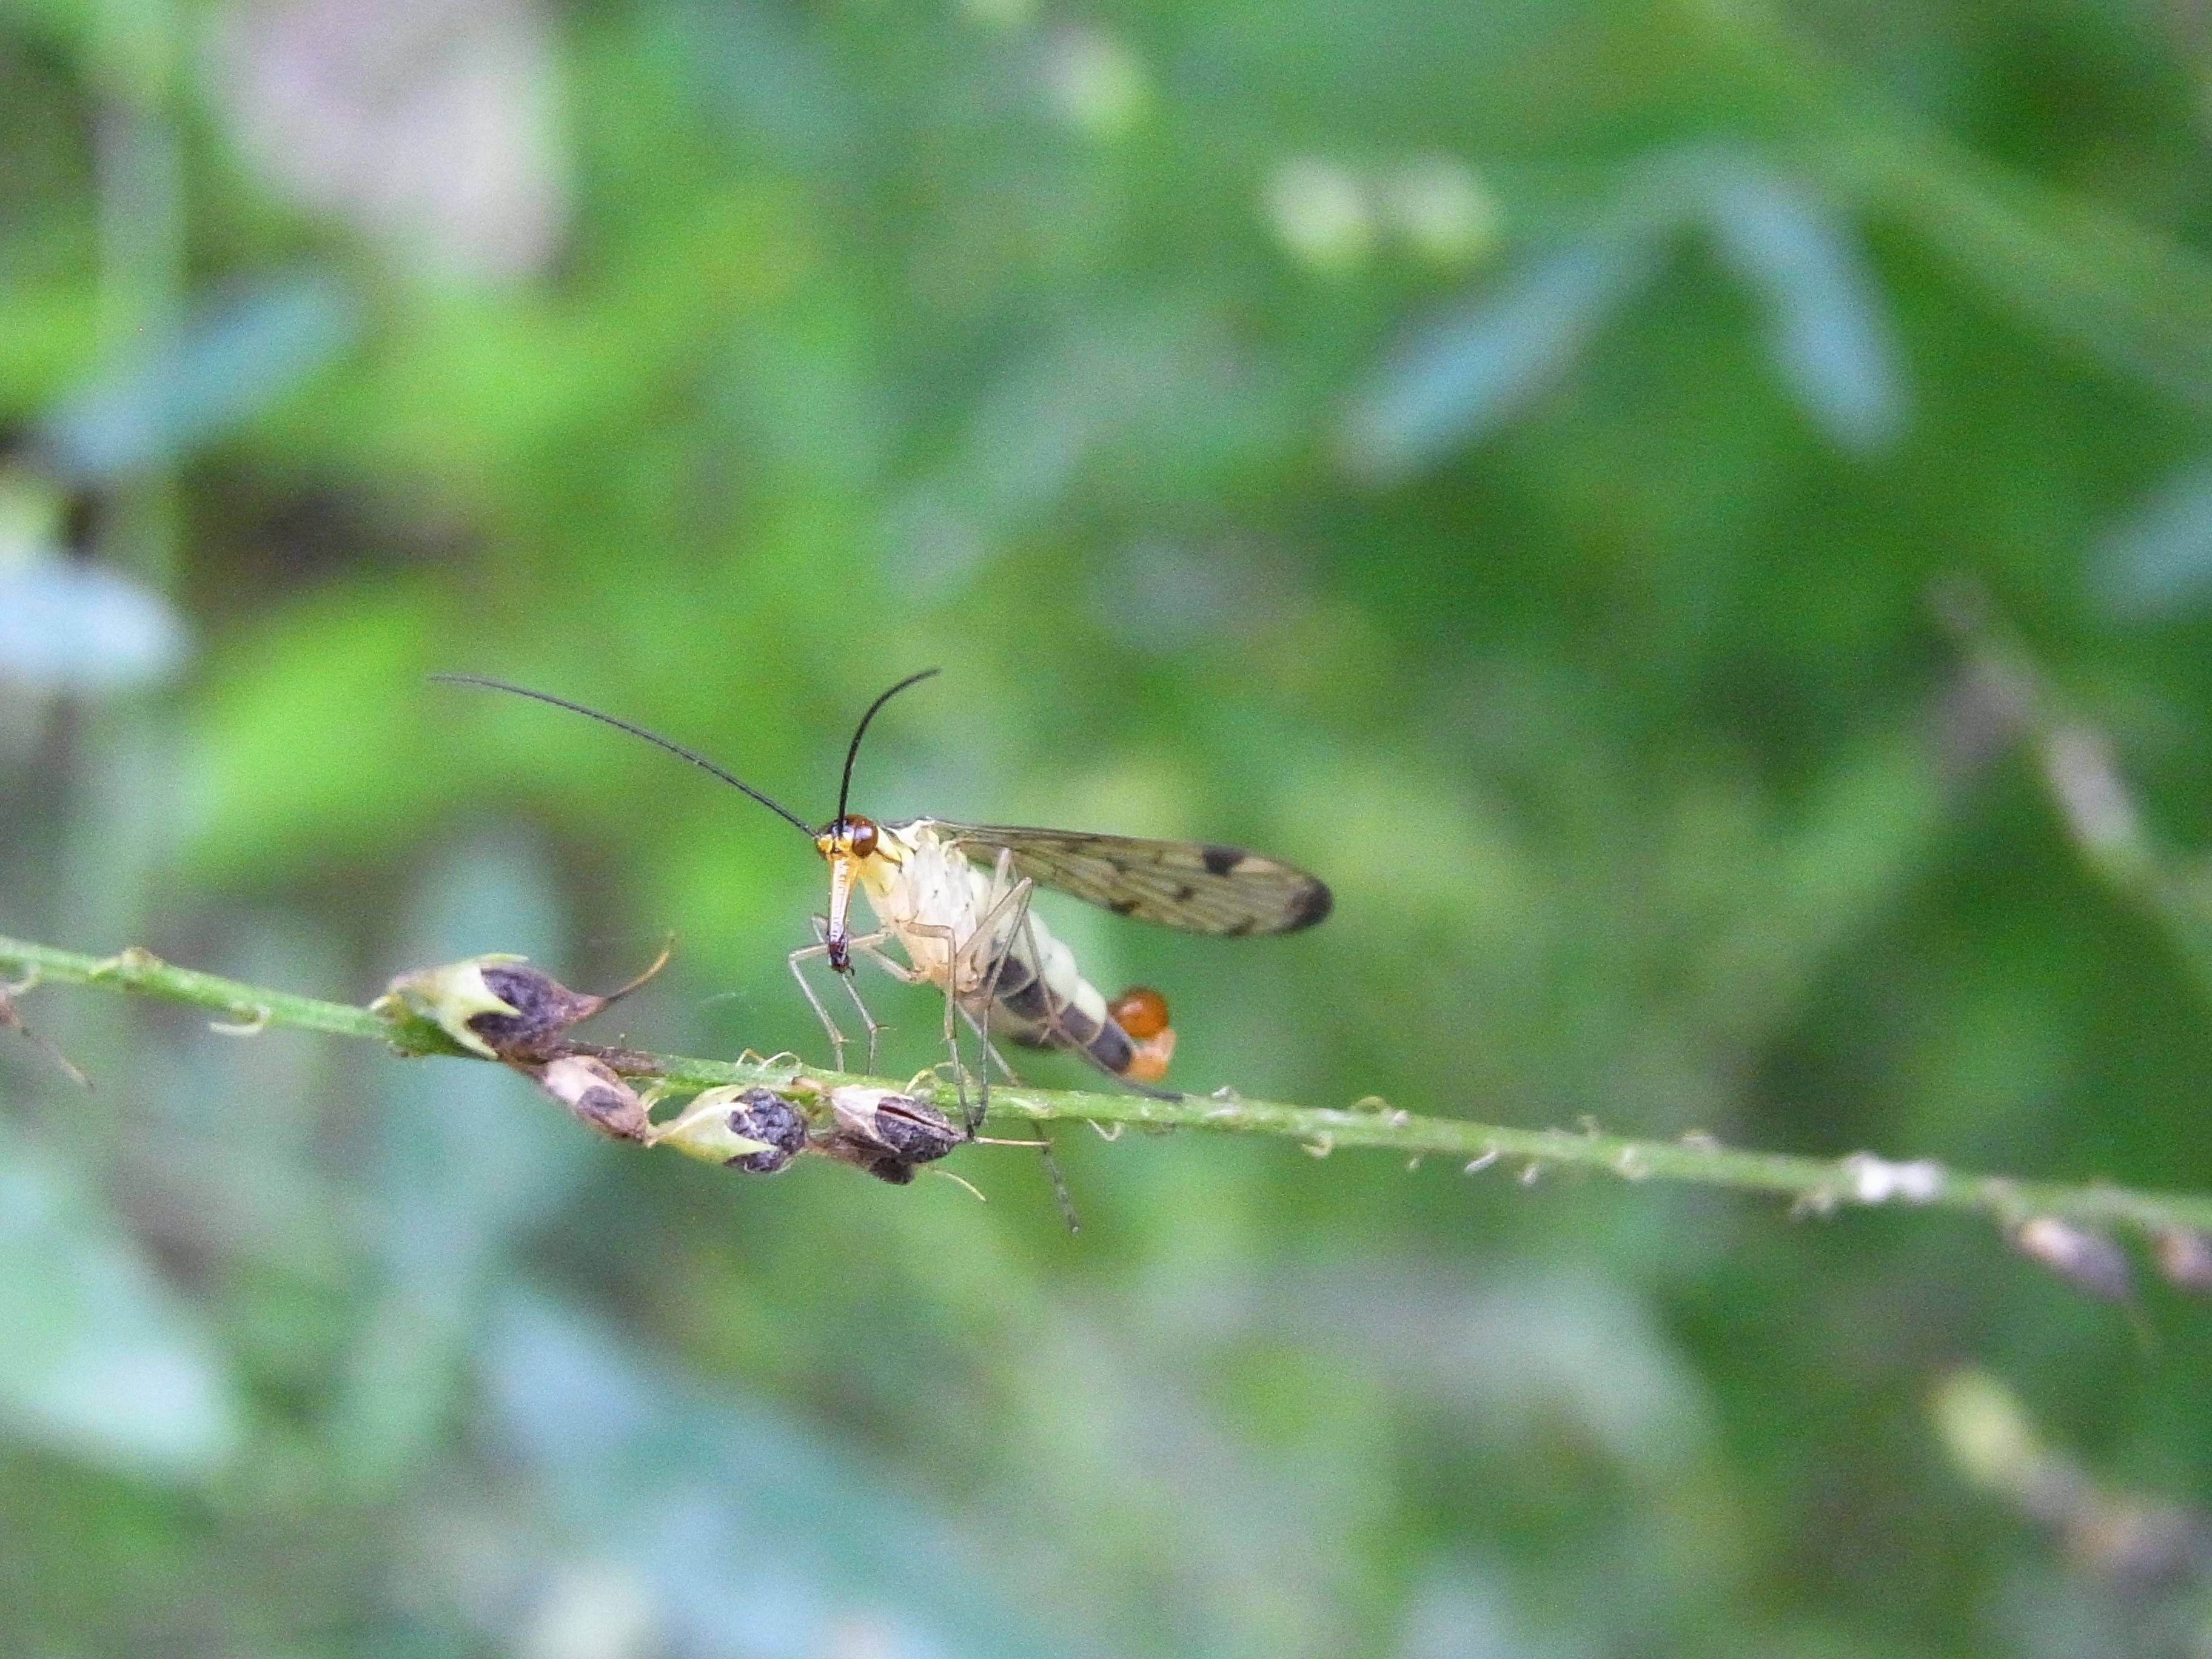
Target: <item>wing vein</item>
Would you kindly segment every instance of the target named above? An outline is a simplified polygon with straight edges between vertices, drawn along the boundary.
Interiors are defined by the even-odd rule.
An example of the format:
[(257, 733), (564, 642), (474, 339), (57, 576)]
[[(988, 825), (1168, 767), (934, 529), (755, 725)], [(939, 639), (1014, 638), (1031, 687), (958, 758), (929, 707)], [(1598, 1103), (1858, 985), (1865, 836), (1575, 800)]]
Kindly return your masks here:
[(937, 826), (953, 847), (977, 863), (990, 863), (1003, 850), (1018, 874), (1120, 914), (1160, 925), (1208, 934), (1237, 936), (1284, 933), (1311, 926), (1328, 915), (1333, 900), (1327, 886), (1302, 869), (1247, 850), (1216, 843), (1146, 839), (1036, 828), (939, 823)]

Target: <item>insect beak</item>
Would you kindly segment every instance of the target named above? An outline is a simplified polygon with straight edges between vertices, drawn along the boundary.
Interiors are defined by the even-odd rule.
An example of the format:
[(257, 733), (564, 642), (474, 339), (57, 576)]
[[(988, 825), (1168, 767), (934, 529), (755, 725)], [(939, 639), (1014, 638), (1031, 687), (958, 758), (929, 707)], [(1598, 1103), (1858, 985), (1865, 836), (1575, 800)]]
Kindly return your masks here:
[(848, 854), (833, 851), (826, 854), (831, 877), (825, 942), (829, 963), (836, 973), (849, 974), (852, 970), (848, 945), (849, 940), (848, 913), (856, 861)]

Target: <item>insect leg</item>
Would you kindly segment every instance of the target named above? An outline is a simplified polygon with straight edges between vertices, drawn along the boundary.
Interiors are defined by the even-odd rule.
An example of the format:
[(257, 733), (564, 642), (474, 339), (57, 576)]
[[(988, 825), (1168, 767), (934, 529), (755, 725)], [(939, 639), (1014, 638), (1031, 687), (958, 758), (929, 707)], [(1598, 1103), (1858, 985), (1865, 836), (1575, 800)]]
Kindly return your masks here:
[[(975, 926), (963, 936), (942, 924), (908, 924), (907, 932), (941, 942), (945, 951), (945, 997), (944, 1036), (951, 1060), (959, 1104), (969, 1135), (972, 1138), (988, 1114), (990, 1063), (994, 1060), (1011, 1079), (1013, 1073), (989, 1040), (988, 1021), (999, 981), (1012, 948), (1012, 932), (1025, 916), (1032, 882), (1012, 882), (1011, 855), (1002, 852), (982, 902), (982, 913)], [(959, 1054), (956, 1016), (975, 1031), (985, 1052), (978, 1070), (979, 1099), (971, 1109), (966, 1091), (967, 1073)], [(975, 1008), (982, 1010), (980, 1025)]]
[(988, 1059), (997, 1068), (1001, 1079), (1007, 1083), (1018, 1083), (1018, 1077), (995, 1043), (990, 1042), (983, 1027), (971, 1012), (963, 1007), (962, 1017), (974, 1034), (985, 1043)]
[[(980, 1101), (971, 1128), (979, 1127), (988, 1110), (988, 1059), (995, 1058), (1011, 1079), (1012, 1073), (989, 1041), (989, 1021), (1006, 965), (1012, 953), (1014, 938), (1026, 927), (1034, 882), (1027, 878), (1012, 880), (1012, 853), (1001, 848), (996, 861), (983, 912), (975, 929), (963, 944), (952, 965), (951, 978), (975, 980), (975, 989), (962, 1000), (962, 1009), (987, 1052), (987, 1060), (981, 1069)], [(971, 1000), (980, 1006), (980, 1018), (965, 1006)], [(988, 969), (983, 969), (981, 952), (989, 951)]]
[[(969, 1137), (972, 1137), (976, 1121), (969, 1110), (965, 1073), (958, 1048), (955, 1018), (959, 1004), (958, 981), (964, 943), (951, 927), (939, 924), (909, 922), (903, 926), (903, 933), (941, 942), (945, 954), (944, 1034), (951, 1059), (958, 1104)], [(931, 977), (915, 971), (913, 981)]]
[(804, 975), (800, 964), (809, 959), (825, 957), (828, 953), (826, 944), (794, 950), (787, 957), (787, 966), (810, 1006), (815, 1012), (832, 1045), (834, 1068), (841, 1073), (845, 1069), (844, 1058), (846, 1038)]
[[(1023, 878), (1007, 896), (1016, 903), (1015, 918), (1005, 945), (999, 951), (991, 976), (994, 991), (1012, 948), (1013, 938), (1018, 934), (1027, 943), (1029, 964), (1039, 984), (1043, 986), (1051, 1029), (1057, 1026), (1058, 1011), (1052, 1007), (1050, 986), (1044, 984), (1043, 963), (1030, 915), (1030, 901), (1036, 886), (1032, 879)], [(1048, 1127), (1036, 1125), (1041, 1161), (1066, 1225), (1071, 1233), (1079, 1231), (1079, 1222), (1066, 1182), (1052, 1148)], [(1010, 872), (1011, 853), (1002, 848), (999, 859), (999, 873)], [(990, 1003), (985, 1003), (985, 1018), (988, 1022)], [(990, 1048), (987, 1033), (984, 1036), (986, 1049)]]
[[(790, 969), (832, 1042), (836, 1069), (844, 1071), (847, 1040), (801, 970), (800, 963), (828, 955), (826, 920), (819, 915), (811, 918), (817, 944), (792, 952), (787, 958)], [(884, 1028), (872, 1015), (848, 973), (837, 975), (866, 1028), (868, 1037), (868, 1072), (874, 1072), (879, 1036)], [(884, 931), (848, 939), (848, 947), (864, 951), (896, 975), (900, 970), (872, 948), (890, 935)]]
[[(1012, 867), (1011, 852), (1002, 848), (994, 862), (989, 902), (969, 949), (980, 945), (991, 950), (991, 965), (980, 990), (980, 1020), (976, 1022), (978, 1037), (987, 1056), (981, 1068), (980, 1099), (976, 1113), (976, 1127), (988, 1116), (989, 1059), (996, 1054), (989, 1037), (990, 1019), (1005, 965), (1012, 948), (1013, 927), (1007, 928), (1004, 940), (991, 949), (1000, 915), (1010, 901), (1016, 902), (1016, 927), (1026, 917), (1028, 902), (1034, 884), (1025, 880), (1010, 885)], [(1002, 888), (1009, 890), (1001, 896)]]

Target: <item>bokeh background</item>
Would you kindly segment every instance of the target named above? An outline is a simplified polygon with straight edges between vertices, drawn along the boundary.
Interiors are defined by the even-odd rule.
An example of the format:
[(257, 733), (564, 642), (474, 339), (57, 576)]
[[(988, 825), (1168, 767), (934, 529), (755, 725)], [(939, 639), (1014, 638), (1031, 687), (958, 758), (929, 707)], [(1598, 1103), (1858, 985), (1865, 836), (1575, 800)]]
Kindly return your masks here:
[[(14, 0), (0, 37), (0, 931), (96, 952), (121, 947), (356, 1002), (407, 966), (516, 950), (585, 988), (619, 982), (676, 934), (674, 964), (599, 1032), (680, 1053), (823, 1047), (782, 964), (821, 899), (820, 864), (786, 824), (649, 748), (544, 708), (426, 684), (438, 668), (497, 673), (604, 706), (708, 750), (811, 819), (828, 815), (851, 720), (894, 678), (945, 668), (886, 711), (860, 765), (859, 809), (1245, 842), (1325, 873), (1337, 915), (1292, 939), (1214, 943), (1054, 908), (1097, 981), (1169, 991), (1185, 1086), (1836, 1155), (1863, 1146), (2039, 1177), (2202, 1189), (2212, 1164), (2206, 922), (2193, 855), (2212, 806), (2212, 17), (2197, 0), (1651, 0), (1651, 3), (1037, 0)], [(0, 1031), (0, 1648), (24, 1655), (677, 1656), (2204, 1655), (2212, 1313), (2147, 1273), (2127, 1304), (2087, 1298), (1966, 1218), (1886, 1210), (1808, 1219), (1741, 1196), (1196, 1137), (1060, 1138), (1085, 1230), (1064, 1233), (1030, 1155), (981, 1148), (904, 1191), (821, 1163), (763, 1182), (592, 1140), (512, 1074), (53, 989), (21, 1012), (94, 1076), (93, 1094)], [(930, 1063), (937, 1004), (879, 982), (894, 1071)]]

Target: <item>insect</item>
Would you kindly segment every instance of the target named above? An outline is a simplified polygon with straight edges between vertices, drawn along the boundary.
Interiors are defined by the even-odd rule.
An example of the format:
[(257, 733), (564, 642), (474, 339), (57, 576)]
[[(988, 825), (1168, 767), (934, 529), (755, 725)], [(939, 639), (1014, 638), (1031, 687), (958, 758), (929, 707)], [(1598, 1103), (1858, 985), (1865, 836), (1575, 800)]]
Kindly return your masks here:
[[(936, 985), (945, 994), (945, 1034), (966, 1110), (955, 1019), (966, 1020), (985, 1048), (981, 1099), (966, 1122), (972, 1135), (988, 1106), (988, 1065), (1013, 1074), (991, 1042), (994, 1032), (1025, 1044), (1065, 1049), (1145, 1092), (1156, 1093), (1175, 1046), (1164, 999), (1139, 987), (1109, 1002), (1079, 971), (1071, 951), (1030, 909), (1035, 887), (1050, 886), (1126, 916), (1190, 931), (1226, 936), (1280, 933), (1315, 925), (1328, 915), (1333, 900), (1326, 884), (1296, 867), (1234, 847), (1032, 828), (964, 824), (927, 817), (882, 824), (848, 810), (854, 767), (868, 725), (891, 697), (939, 672), (932, 668), (906, 678), (880, 694), (861, 716), (846, 754), (836, 817), (819, 830), (700, 753), (625, 720), (557, 696), (481, 676), (441, 673), (434, 679), (515, 694), (595, 719), (676, 754), (752, 798), (806, 834), (830, 869), (828, 911), (814, 919), (817, 943), (791, 952), (788, 966), (828, 1034), (842, 1072), (848, 1039), (802, 971), (806, 962), (825, 958), (846, 989), (867, 1032), (871, 1071), (881, 1029), (853, 984), (854, 956), (866, 955), (902, 981)], [(850, 930), (854, 891), (864, 896), (878, 927), (859, 935)], [(899, 946), (904, 963), (883, 952), (888, 944)]]

